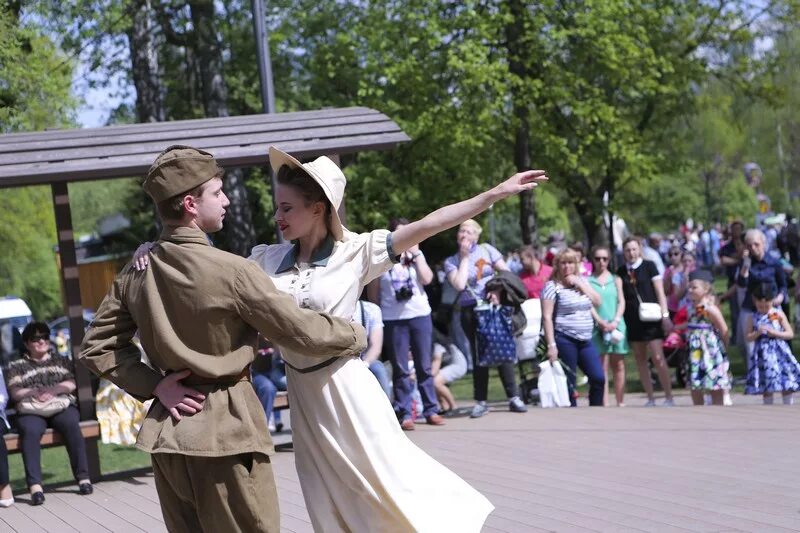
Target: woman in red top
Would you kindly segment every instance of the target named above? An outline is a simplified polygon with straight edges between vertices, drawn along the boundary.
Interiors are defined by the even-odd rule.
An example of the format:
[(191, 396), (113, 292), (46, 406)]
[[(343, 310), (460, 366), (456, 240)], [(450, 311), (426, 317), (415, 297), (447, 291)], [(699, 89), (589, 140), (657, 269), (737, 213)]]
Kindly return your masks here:
[(523, 271), (520, 274), (520, 278), (526, 287), (528, 292), (528, 297), (538, 299), (545, 283), (550, 279), (552, 272), (552, 267), (539, 260), (537, 247), (531, 245), (523, 247), (520, 252), (520, 256), (523, 267)]

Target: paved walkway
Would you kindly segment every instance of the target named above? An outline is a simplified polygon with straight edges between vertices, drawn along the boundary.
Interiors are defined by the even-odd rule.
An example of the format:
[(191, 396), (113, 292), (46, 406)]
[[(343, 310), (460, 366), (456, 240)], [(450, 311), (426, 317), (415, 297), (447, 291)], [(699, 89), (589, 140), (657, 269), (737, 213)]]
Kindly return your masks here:
[[(736, 406), (725, 408), (692, 408), (687, 397), (680, 397), (676, 408), (532, 409), (528, 414), (511, 414), (503, 406), (478, 421), (462, 418), (449, 419), (445, 427), (432, 428), (421, 424), (409, 436), (424, 449), (462, 476), (488, 497), (497, 506), (484, 527), (484, 532), (593, 531), (800, 531), (800, 406), (760, 406), (756, 399), (735, 397)], [(70, 487), (48, 492), (45, 506), (30, 507), (24, 494), (13, 508), (0, 509), (0, 531), (35, 532), (165, 531), (151, 475), (98, 483), (94, 495), (82, 498)], [(273, 458), (279, 489), (283, 531), (299, 533), (312, 532), (294, 468), (294, 454), (280, 452)], [(640, 397), (631, 397), (628, 405), (644, 403)]]

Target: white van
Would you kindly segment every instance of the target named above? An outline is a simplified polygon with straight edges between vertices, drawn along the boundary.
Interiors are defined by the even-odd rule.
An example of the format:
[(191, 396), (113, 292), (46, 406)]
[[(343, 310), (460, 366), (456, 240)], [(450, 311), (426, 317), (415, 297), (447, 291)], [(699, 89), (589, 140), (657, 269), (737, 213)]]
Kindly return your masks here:
[(33, 320), (32, 313), (27, 304), (20, 298), (12, 296), (0, 297), (0, 326), (8, 323), (17, 328), (20, 334), (25, 326)]
[(22, 344), (21, 337), (21, 333), (25, 326), (33, 320), (31, 311), (27, 304), (21, 299), (13, 296), (7, 296), (5, 297), (0, 297), (0, 365), (5, 367), (10, 362), (19, 357)]

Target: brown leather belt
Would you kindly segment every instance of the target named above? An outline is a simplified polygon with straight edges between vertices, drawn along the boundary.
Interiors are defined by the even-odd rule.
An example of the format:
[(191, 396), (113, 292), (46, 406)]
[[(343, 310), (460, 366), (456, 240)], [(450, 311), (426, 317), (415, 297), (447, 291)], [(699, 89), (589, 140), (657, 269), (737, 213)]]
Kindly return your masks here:
[(318, 364), (309, 367), (301, 368), (295, 367), (285, 360), (283, 361), (286, 366), (297, 372), (302, 373), (308, 373), (316, 371), (324, 368), (331, 365), (337, 361), (342, 359), (346, 359), (346, 357), (334, 356)]
[(233, 376), (229, 375), (216, 377), (206, 377), (193, 374), (181, 380), (182, 384), (191, 386), (196, 385), (218, 385), (222, 386), (235, 384), (242, 381), (250, 381), (250, 365), (248, 365), (237, 375)]

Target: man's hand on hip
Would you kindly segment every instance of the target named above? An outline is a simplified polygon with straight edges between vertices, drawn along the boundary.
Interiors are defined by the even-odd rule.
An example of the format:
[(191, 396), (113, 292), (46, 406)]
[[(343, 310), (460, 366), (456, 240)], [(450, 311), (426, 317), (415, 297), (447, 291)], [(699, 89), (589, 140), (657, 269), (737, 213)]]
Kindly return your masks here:
[(167, 375), (161, 380), (153, 391), (154, 395), (170, 413), (173, 418), (177, 421), (182, 419), (181, 413), (192, 415), (202, 410), (203, 406), (202, 402), (205, 400), (205, 395), (197, 390), (185, 386), (179, 381), (191, 375), (191, 371), (187, 369), (179, 372), (175, 372)]

